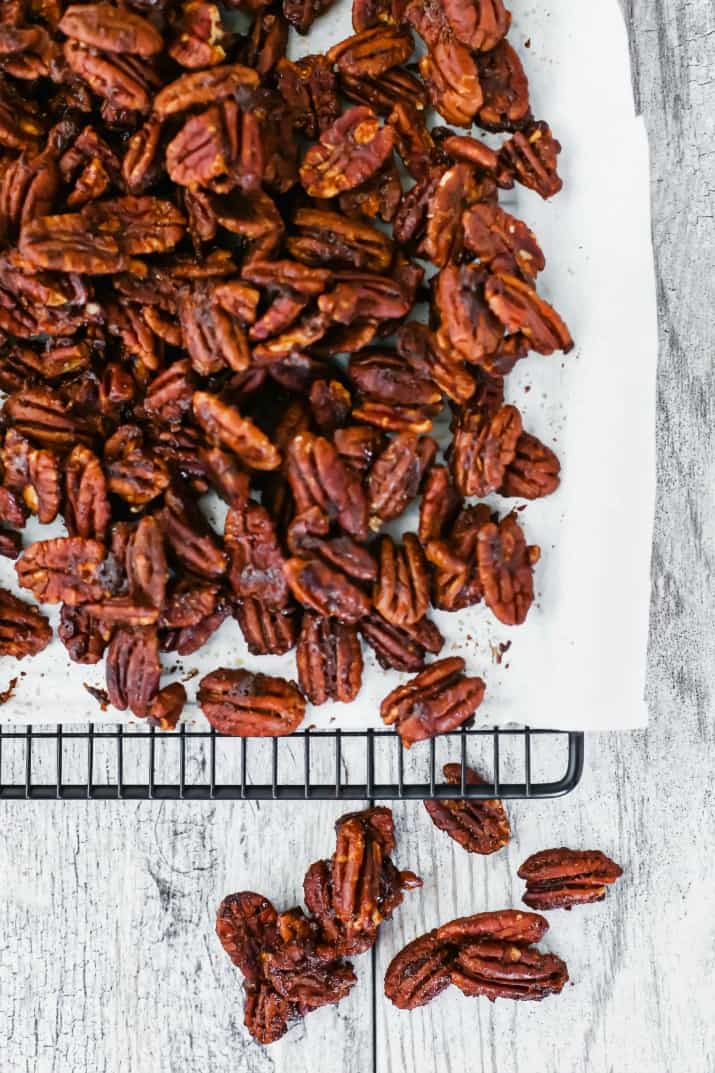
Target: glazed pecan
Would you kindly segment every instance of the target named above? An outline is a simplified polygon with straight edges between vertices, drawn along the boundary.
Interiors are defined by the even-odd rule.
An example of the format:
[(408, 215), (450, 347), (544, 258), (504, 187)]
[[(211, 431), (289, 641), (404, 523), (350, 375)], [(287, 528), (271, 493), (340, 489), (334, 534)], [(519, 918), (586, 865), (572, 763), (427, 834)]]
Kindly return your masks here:
[(521, 415), (514, 406), (504, 405), (493, 416), (485, 418), (480, 412), (468, 409), (461, 414), (454, 433), (451, 468), (456, 488), (461, 495), (483, 497), (497, 490), (502, 484), (507, 468), (515, 458), (517, 444), (522, 433)]
[[(401, 105), (409, 109), (410, 113), (422, 113), (427, 105), (427, 95), (424, 85), (413, 73), (405, 68), (397, 67), (385, 71), (377, 77), (358, 76), (341, 72), (340, 85), (343, 95), (353, 102), (371, 107), (378, 115), (389, 116), (397, 106)], [(415, 121), (412, 114), (410, 118)], [(426, 130), (422, 122), (421, 126)]]
[(319, 198), (330, 198), (359, 186), (374, 175), (390, 155), (394, 141), (394, 129), (389, 126), (382, 126), (370, 108), (358, 106), (348, 110), (321, 134), (319, 142), (308, 150), (300, 170), (301, 181), (309, 196)]
[(224, 574), (226, 570), (226, 558), (214, 532), (186, 489), (177, 487), (167, 489), (164, 499), (164, 507), (156, 515), (162, 527), (166, 541), (178, 561), (197, 576), (211, 580)]
[(296, 610), (293, 605), (273, 611), (258, 599), (246, 598), (235, 605), (234, 614), (250, 652), (255, 655), (282, 654), (289, 651), (295, 647), (298, 635), (296, 619)]
[(467, 997), (483, 996), (493, 1001), (497, 998), (539, 1001), (551, 994), (559, 994), (569, 978), (565, 963), (554, 954), (542, 954), (537, 950), (494, 939), (484, 939), (473, 943), (466, 943), (460, 947), (451, 970), (451, 980)]
[(292, 256), (309, 265), (325, 264), (337, 268), (350, 268), (379, 273), (385, 271), (391, 263), (393, 254), (393, 244), (388, 236), (365, 222), (346, 218), (336, 213), (313, 208), (299, 208), (294, 216), (293, 223), (298, 233), (286, 239), (288, 249)]
[(477, 264), (458, 265), (448, 265), (439, 273), (435, 290), (435, 304), (441, 321), (437, 336), (439, 344), (456, 352), (462, 359), (474, 364), (481, 365), (495, 352), (503, 335), (503, 326), (488, 304), (485, 296), (486, 270)]
[(418, 376), (430, 378), (438, 386), (442, 393), (455, 402), (464, 403), (471, 398), (475, 390), (475, 381), (473, 375), (466, 370), (463, 360), (446, 347), (442, 345), (437, 337), (427, 326), (414, 321), (410, 321), (402, 326), (397, 337), (397, 350)]
[(604, 900), (608, 886), (615, 882), (623, 873), (622, 868), (600, 851), (576, 851), (564, 848), (541, 851), (532, 855), (519, 868), (517, 874), (526, 881), (526, 891), (522, 899), (531, 909), (548, 910), (562, 908), (569, 910), (574, 906)]
[(386, 972), (384, 984), (385, 995), (400, 1009), (411, 1010), (428, 1003), (447, 988), (451, 982), (450, 969), (453, 958), (453, 949), (439, 941), (434, 931), (412, 941), (393, 958)]
[(498, 523), (490, 522), (479, 528), (477, 550), (478, 570), (485, 601), (497, 618), (506, 625), (518, 625), (524, 622), (534, 598), (533, 583), (533, 567), (540, 557), (540, 549), (535, 546), (527, 546), (524, 534), (514, 514), (510, 514)]
[(204, 392), (196, 392), (193, 397), (192, 408), (195, 418), (213, 442), (224, 445), (236, 454), (248, 467), (259, 470), (271, 470), (280, 466), (280, 454), (262, 431), (247, 418), (242, 417), (236, 408), (221, 401), (217, 396)]
[(552, 307), (537, 295), (536, 291), (527, 283), (511, 275), (500, 273), (489, 277), (484, 288), (485, 297), (490, 309), (501, 321), (509, 333), (519, 332), (528, 339), (531, 347), (539, 353), (548, 355), (559, 349), (568, 354), (574, 345), (566, 325)]
[(257, 598), (270, 610), (281, 610), (288, 601), (288, 588), (283, 570), (283, 557), (272, 520), (267, 510), (258, 504), (246, 502), (244, 506), (230, 509), (226, 517), (224, 528), (224, 545), (229, 555), (229, 581), (234, 592), (239, 599)]
[(206, 71), (184, 74), (163, 88), (154, 98), (153, 109), (159, 119), (163, 120), (170, 116), (194, 108), (237, 96), (243, 92), (257, 88), (259, 83), (259, 78), (257, 72), (241, 64), (232, 64), (214, 67)]
[(455, 517), (462, 501), (452, 486), (449, 471), (446, 466), (435, 465), (430, 470), (425, 481), (420, 506), (418, 537), (424, 547), (430, 540), (438, 540)]
[(391, 440), (372, 465), (367, 482), (369, 500), (370, 528), (377, 530), (383, 523), (400, 516), (417, 493), (424, 475), (428, 471), (437, 449), (436, 442), (428, 437), (420, 437), (410, 432), (401, 432)]
[(295, 557), (286, 561), (284, 568), (289, 587), (299, 603), (325, 617), (334, 617), (345, 624), (354, 624), (370, 612), (370, 601), (366, 594), (348, 579), (342, 571), (336, 570), (317, 559), (306, 559)]
[(101, 600), (111, 595), (118, 582), (116, 565), (106, 558), (106, 547), (97, 540), (75, 537), (66, 537), (36, 542), (26, 550), (15, 566), (20, 585), (30, 590), (39, 601), (50, 603), (62, 602), (72, 605)]
[(468, 677), (464, 675), (465, 661), (458, 657), (450, 657), (433, 663), (409, 682), (393, 690), (382, 702), (380, 712), (382, 720), (388, 725), (395, 725), (404, 745), (409, 748), (414, 743), (455, 729), (471, 717), (482, 702), (486, 686), (480, 677)]
[(122, 627), (115, 630), (107, 650), (106, 671), (107, 689), (111, 704), (121, 711), (129, 709), (139, 717), (147, 717), (151, 706), (158, 696), (161, 670), (157, 631), (153, 626), (131, 627)]
[(337, 93), (337, 80), (325, 56), (311, 55), (292, 62), (284, 58), (278, 61), (275, 72), (277, 88), (290, 110), (293, 126), (304, 132), (308, 138), (315, 139), (335, 122), (339, 114), (339, 105)]
[(516, 454), (506, 469), (500, 490), (502, 495), (529, 499), (531, 500), (552, 494), (559, 486), (560, 462), (554, 452), (537, 438), (527, 433), (522, 433), (516, 444)]
[(139, 604), (143, 603), (159, 611), (164, 606), (168, 577), (168, 569), (164, 546), (164, 539), (160, 526), (152, 516), (144, 516), (128, 540), (125, 561), (125, 567), (130, 597)]
[(468, 48), (449, 35), (439, 37), (419, 63), (420, 73), (425, 83), (433, 107), (449, 123), (462, 127), (469, 127), (483, 104), (483, 96), (476, 63)]
[(373, 603), (376, 611), (388, 622), (398, 627), (412, 625), (423, 618), (429, 607), (429, 581), (427, 565), (421, 545), (416, 535), (412, 533), (404, 533), (401, 546), (396, 546), (391, 537), (385, 535), (380, 540), (379, 573), (373, 595)]
[(296, 660), (300, 685), (307, 698), (313, 705), (320, 705), (332, 700), (347, 702), (354, 700), (359, 691), (362, 677), (362, 655), (356, 628), (334, 619), (321, 617), (310, 612), (305, 612), (297, 645)]
[(491, 266), (493, 271), (505, 270), (513, 273), (515, 267), (528, 282), (532, 281), (545, 265), (545, 259), (533, 232), (521, 221), (507, 213), (495, 203), (480, 203), (472, 206), (463, 216), (464, 244), (483, 264)]
[(531, 121), (528, 81), (517, 53), (506, 40), (502, 40), (498, 45), (489, 51), (485, 51), (476, 57), (477, 65), (484, 96), (484, 100), (477, 117), (478, 124), (488, 131), (516, 131)]
[(432, 599), (435, 606), (445, 611), (455, 611), (479, 603), (483, 596), (483, 587), (479, 572), (477, 552), (480, 530), (492, 520), (489, 509), (484, 503), (460, 510), (444, 540), (428, 540), (425, 546), (425, 555), (434, 568)]
[(199, 69), (221, 64), (226, 57), (225, 45), (230, 44), (230, 37), (224, 31), (218, 6), (205, 0), (188, 0), (182, 4), (181, 12), (175, 28), (175, 38), (168, 51), (172, 58), (182, 66), (191, 69)]
[(278, 915), (272, 904), (261, 895), (251, 892), (240, 892), (227, 896), (222, 902), (217, 912), (216, 932), (225, 951), (249, 983), (257, 979), (261, 972), (261, 950), (271, 949), (278, 943)]
[(150, 21), (129, 10), (117, 8), (105, 3), (72, 5), (66, 8), (59, 24), (59, 29), (69, 38), (77, 40), (88, 46), (110, 52), (148, 57), (160, 52), (164, 44), (161, 35)]
[(85, 605), (73, 606), (63, 605), (60, 612), (60, 620), (57, 633), (70, 658), (74, 662), (93, 665), (101, 660), (111, 637), (113, 626), (101, 623), (86, 611)]
[(307, 906), (318, 922), (327, 946), (338, 955), (362, 953), (373, 945), (381, 922), (389, 918), (402, 901), (404, 891), (421, 886), (421, 880), (411, 872), (398, 872), (389, 856), (395, 845), (392, 813), (388, 808), (380, 807), (342, 816), (336, 823), (336, 849), (331, 861), (320, 861), (311, 866), (304, 880), (304, 895)]
[[(441, 830), (470, 853), (492, 854), (507, 844), (511, 836), (510, 824), (502, 802), (494, 799), (483, 800), (469, 799), (436, 799), (423, 802), (434, 825)], [(445, 780), (459, 786), (462, 778), (462, 766), (458, 764), (446, 764), (443, 769)], [(464, 767), (465, 785), (478, 785), (486, 782), (472, 768)]]
[(345, 531), (359, 539), (367, 538), (367, 502), (359, 477), (346, 466), (332, 443), (323, 437), (317, 437), (307, 433), (302, 433), (293, 439), (287, 453), (287, 472), (299, 514), (317, 507), (330, 518), (334, 518)]
[(295, 685), (283, 679), (245, 671), (221, 668), (203, 677), (199, 683), (198, 702), (211, 725), (221, 733), (242, 736), (278, 736), (292, 733), (302, 721), (305, 710), (305, 701)]
[(561, 149), (560, 143), (554, 138), (547, 123), (536, 122), (526, 127), (523, 131), (517, 131), (500, 149), (500, 159), (506, 171), (512, 175), (523, 185), (538, 192), (544, 198), (550, 198), (560, 191), (563, 184), (557, 172), (557, 159)]
[(444, 639), (436, 625), (427, 618), (406, 627), (397, 627), (384, 620), (379, 614), (372, 613), (360, 620), (359, 629), (364, 639), (373, 649), (380, 666), (386, 669), (390, 668), (404, 672), (413, 673), (424, 669), (427, 653), (438, 655), (444, 645)]
[(204, 187), (224, 194), (237, 186), (248, 192), (259, 190), (264, 171), (265, 159), (260, 123), (254, 114), (242, 111), (233, 100), (225, 100), (188, 119), (166, 147), (166, 169), (173, 182), (186, 187)]
[(327, 60), (336, 66), (339, 74), (355, 77), (377, 77), (407, 61), (411, 56), (414, 46), (414, 41), (409, 30), (384, 25), (366, 29), (335, 45), (327, 53)]
[(34, 606), (16, 597), (7, 590), (0, 588), (0, 656), (12, 656), (18, 659), (41, 652), (49, 643), (52, 637), (52, 631), (46, 617)]

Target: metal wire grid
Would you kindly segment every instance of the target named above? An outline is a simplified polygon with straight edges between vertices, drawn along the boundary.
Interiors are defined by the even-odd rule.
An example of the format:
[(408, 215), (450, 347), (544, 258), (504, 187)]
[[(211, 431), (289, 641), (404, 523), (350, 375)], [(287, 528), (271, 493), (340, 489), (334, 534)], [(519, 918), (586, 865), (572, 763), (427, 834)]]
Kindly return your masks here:
[[(417, 745), (407, 753), (393, 730), (304, 731), (279, 739), (236, 738), (182, 725), (174, 735), (123, 725), (91, 724), (86, 726), (0, 727), (0, 800), (106, 800), (177, 799), (190, 801), (247, 800), (355, 800), (422, 799), (439, 797), (537, 799), (565, 795), (576, 787), (583, 771), (584, 747), (583, 734), (524, 728), (466, 728)], [(446, 760), (461, 763), (461, 784), (445, 784), (440, 767)], [(465, 781), (466, 766), (473, 766), (492, 781), (473, 787)]]

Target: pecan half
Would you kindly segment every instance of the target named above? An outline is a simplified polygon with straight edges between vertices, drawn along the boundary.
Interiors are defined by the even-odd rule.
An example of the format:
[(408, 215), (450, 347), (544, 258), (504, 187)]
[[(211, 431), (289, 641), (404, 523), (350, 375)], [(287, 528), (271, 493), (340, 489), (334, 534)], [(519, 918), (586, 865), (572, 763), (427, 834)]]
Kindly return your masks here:
[(366, 594), (348, 579), (343, 572), (331, 568), (319, 560), (294, 557), (285, 562), (284, 569), (289, 586), (299, 603), (325, 617), (334, 617), (345, 624), (354, 624), (370, 612), (370, 601)]
[(484, 100), (477, 117), (479, 125), (489, 131), (514, 131), (526, 125), (531, 119), (528, 81), (517, 53), (505, 39), (489, 51), (484, 51), (476, 57), (480, 80), (484, 95)]
[(34, 606), (16, 597), (7, 590), (0, 588), (0, 655), (13, 657), (19, 659), (39, 653), (48, 645), (52, 638), (52, 631), (46, 617)]
[(307, 698), (313, 705), (321, 705), (331, 699), (347, 703), (355, 699), (360, 689), (363, 663), (360, 643), (355, 626), (305, 612), (297, 645), (296, 660), (300, 685)]
[(244, 636), (249, 651), (254, 655), (282, 654), (289, 651), (295, 647), (297, 639), (296, 608), (291, 606), (277, 610), (270, 609), (257, 599), (247, 598), (236, 604), (234, 608), (234, 615)]
[(515, 458), (517, 444), (522, 432), (521, 416), (515, 407), (505, 404), (490, 418), (485, 419), (479, 411), (467, 410), (460, 416), (454, 435), (451, 467), (455, 485), (461, 495), (483, 497), (497, 490), (502, 484), (507, 468)]
[(283, 559), (272, 519), (265, 508), (255, 503), (247, 503), (243, 506), (229, 510), (224, 524), (224, 544), (229, 555), (229, 580), (234, 592), (240, 599), (257, 598), (270, 610), (281, 610), (288, 601), (288, 588), (283, 570)]
[(557, 172), (557, 159), (561, 149), (560, 143), (554, 138), (548, 125), (543, 122), (535, 122), (522, 131), (518, 131), (502, 146), (499, 157), (506, 171), (511, 174), (523, 185), (538, 192), (545, 199), (552, 197), (561, 190), (563, 183)]
[(482, 702), (486, 685), (480, 677), (468, 677), (464, 675), (465, 661), (458, 657), (450, 657), (433, 663), (409, 682), (393, 690), (382, 702), (380, 712), (382, 720), (388, 725), (395, 725), (404, 745), (409, 748), (414, 743), (455, 729), (472, 716)]
[(623, 870), (613, 861), (600, 851), (577, 851), (563, 848), (541, 851), (529, 857), (518, 870), (517, 875), (526, 881), (526, 891), (522, 899), (529, 907), (540, 910), (548, 910), (561, 908), (569, 910), (574, 906), (604, 900), (608, 886), (612, 884), (623, 874)]
[(388, 125), (382, 126), (370, 108), (359, 106), (348, 110), (326, 130), (322, 132), (319, 142), (307, 151), (300, 170), (301, 181), (309, 196), (319, 198), (330, 198), (359, 186), (374, 175), (389, 157), (394, 143), (394, 129)]
[(250, 419), (242, 417), (236, 408), (221, 401), (217, 396), (204, 392), (195, 392), (192, 402), (192, 408), (195, 418), (213, 442), (224, 445), (236, 454), (250, 468), (261, 470), (274, 470), (280, 465), (281, 459), (280, 454), (267, 437)]
[(540, 549), (535, 546), (527, 546), (524, 534), (514, 514), (510, 514), (498, 523), (490, 522), (479, 528), (477, 550), (479, 578), (483, 589), (485, 601), (497, 618), (506, 625), (518, 625), (524, 622), (534, 598), (533, 581), (533, 567), (540, 555)]
[(569, 978), (565, 963), (554, 954), (543, 954), (530, 947), (523, 947), (497, 940), (485, 939), (461, 946), (451, 969), (451, 980), (466, 996), (485, 996), (492, 1002), (497, 998), (539, 1001), (551, 994), (559, 994)]
[[(480, 800), (437, 799), (425, 801), (424, 805), (434, 825), (448, 835), (468, 852), (486, 855), (494, 853), (509, 842), (511, 835), (510, 825), (502, 802), (496, 799)], [(444, 777), (448, 782), (458, 785), (461, 781), (462, 769), (460, 764), (446, 764), (443, 769)], [(464, 772), (466, 785), (479, 785), (485, 782), (473, 769), (466, 767)]]
[(376, 611), (388, 622), (396, 626), (409, 626), (422, 619), (429, 608), (429, 581), (427, 565), (421, 545), (416, 535), (412, 533), (405, 533), (400, 546), (396, 546), (390, 536), (383, 536), (380, 543), (379, 572), (373, 595), (373, 603)]
[(513, 276), (502, 274), (489, 276), (484, 289), (485, 297), (491, 311), (499, 318), (510, 333), (520, 333), (528, 339), (531, 347), (539, 353), (547, 355), (559, 349), (568, 354), (574, 344), (567, 327), (555, 310), (544, 300), (540, 298), (529, 284)]
[(30, 590), (40, 602), (55, 603), (63, 602), (72, 605), (101, 600), (111, 594), (117, 582), (116, 574), (111, 561), (107, 560), (105, 546), (96, 540), (77, 537), (69, 537), (39, 541), (27, 548), (15, 567), (20, 585)]
[(560, 462), (555, 453), (537, 438), (527, 433), (522, 433), (517, 441), (515, 455), (506, 469), (500, 490), (501, 495), (524, 498), (532, 500), (552, 494), (558, 488), (560, 481)]
[(407, 62), (413, 51), (414, 43), (411, 33), (407, 30), (383, 25), (366, 29), (335, 45), (327, 52), (327, 60), (336, 66), (339, 73), (355, 77), (376, 77), (395, 67)]
[(435, 441), (428, 437), (419, 437), (411, 432), (402, 432), (395, 436), (377, 458), (370, 469), (367, 485), (369, 499), (370, 527), (376, 530), (384, 523), (400, 516), (418, 492), (420, 484), (436, 453), (437, 447)]
[(107, 650), (106, 674), (109, 699), (113, 706), (122, 711), (129, 709), (137, 716), (143, 717), (148, 715), (151, 706), (158, 695), (161, 670), (157, 630), (151, 626), (130, 628), (122, 627), (115, 630)]
[(481, 263), (490, 265), (494, 271), (505, 270), (513, 273), (514, 268), (530, 283), (545, 266), (545, 258), (533, 233), (525, 224), (493, 203), (479, 203), (471, 207), (463, 216), (464, 245), (478, 257)]
[(260, 950), (272, 948), (278, 941), (278, 915), (271, 902), (259, 894), (251, 892), (239, 892), (226, 897), (219, 906), (216, 923), (216, 932), (225, 951), (250, 983), (260, 976)]
[(385, 995), (400, 1009), (410, 1010), (426, 1004), (443, 992), (451, 984), (450, 968), (453, 957), (452, 950), (438, 939), (434, 931), (412, 941), (393, 958), (386, 972), (384, 984)]
[(221, 733), (242, 736), (279, 736), (292, 733), (302, 721), (305, 710), (305, 701), (295, 685), (283, 679), (245, 671), (221, 668), (203, 677), (199, 685), (198, 702), (210, 724)]
[(390, 668), (401, 671), (413, 673), (424, 669), (427, 652), (436, 655), (441, 651), (445, 640), (432, 620), (425, 618), (407, 627), (397, 627), (387, 622), (379, 614), (373, 613), (360, 620), (359, 628), (364, 640), (374, 649), (379, 665), (386, 669)]
[(301, 433), (293, 439), (287, 453), (287, 476), (300, 514), (316, 506), (330, 518), (334, 518), (345, 531), (359, 539), (366, 539), (368, 530), (367, 522), (368, 505), (359, 477), (346, 466), (332, 443), (323, 437), (317, 437), (307, 433)]

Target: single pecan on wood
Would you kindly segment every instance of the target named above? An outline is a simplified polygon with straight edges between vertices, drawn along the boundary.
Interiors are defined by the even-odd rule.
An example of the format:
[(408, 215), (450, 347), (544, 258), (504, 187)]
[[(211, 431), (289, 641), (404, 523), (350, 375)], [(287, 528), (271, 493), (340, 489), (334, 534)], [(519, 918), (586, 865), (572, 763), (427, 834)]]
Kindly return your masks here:
[(409, 748), (414, 743), (455, 729), (471, 718), (483, 700), (486, 685), (480, 677), (467, 677), (464, 673), (465, 661), (458, 657), (450, 657), (433, 663), (409, 682), (393, 690), (382, 702), (380, 712), (382, 720), (388, 725), (395, 725), (404, 745)]
[(398, 1009), (411, 1010), (428, 1003), (449, 987), (451, 983), (450, 967), (453, 959), (453, 949), (440, 941), (434, 931), (412, 941), (393, 958), (386, 972), (384, 984), (385, 995)]
[(284, 679), (238, 670), (220, 668), (201, 678), (199, 685), (198, 702), (210, 724), (221, 733), (242, 736), (279, 736), (292, 733), (302, 721), (305, 710), (305, 701), (297, 687)]
[[(507, 844), (511, 836), (510, 824), (502, 802), (495, 799), (436, 799), (423, 802), (433, 824), (470, 853), (492, 854)], [(443, 773), (446, 781), (460, 786), (462, 779), (462, 768), (460, 764), (451, 763), (444, 766)], [(465, 766), (464, 773), (465, 785), (479, 785), (486, 781), (473, 769)]]
[(538, 910), (565, 909), (569, 910), (574, 906), (604, 900), (608, 887), (623, 874), (623, 870), (612, 860), (600, 851), (577, 851), (563, 848), (541, 851), (529, 857), (518, 870), (517, 875), (526, 881), (526, 891), (522, 899), (530, 907)]

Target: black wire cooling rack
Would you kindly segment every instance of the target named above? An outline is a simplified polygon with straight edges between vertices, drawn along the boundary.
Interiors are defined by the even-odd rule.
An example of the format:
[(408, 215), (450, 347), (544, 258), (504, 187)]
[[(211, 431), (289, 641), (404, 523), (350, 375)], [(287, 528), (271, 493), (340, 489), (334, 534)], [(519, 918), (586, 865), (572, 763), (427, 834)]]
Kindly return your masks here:
[[(526, 727), (466, 728), (405, 750), (394, 730), (308, 730), (278, 739), (240, 738), (220, 735), (212, 730), (183, 725), (174, 733), (161, 733), (151, 728), (107, 724), (12, 727), (0, 725), (0, 800), (106, 800), (177, 799), (189, 801), (251, 800), (355, 800), (422, 799), (438, 797), (540, 799), (565, 795), (576, 787), (583, 771), (584, 734), (534, 729)], [(461, 763), (461, 784), (445, 783), (441, 770), (447, 761)], [(476, 787), (465, 782), (466, 767), (476, 768), (488, 781)]]

